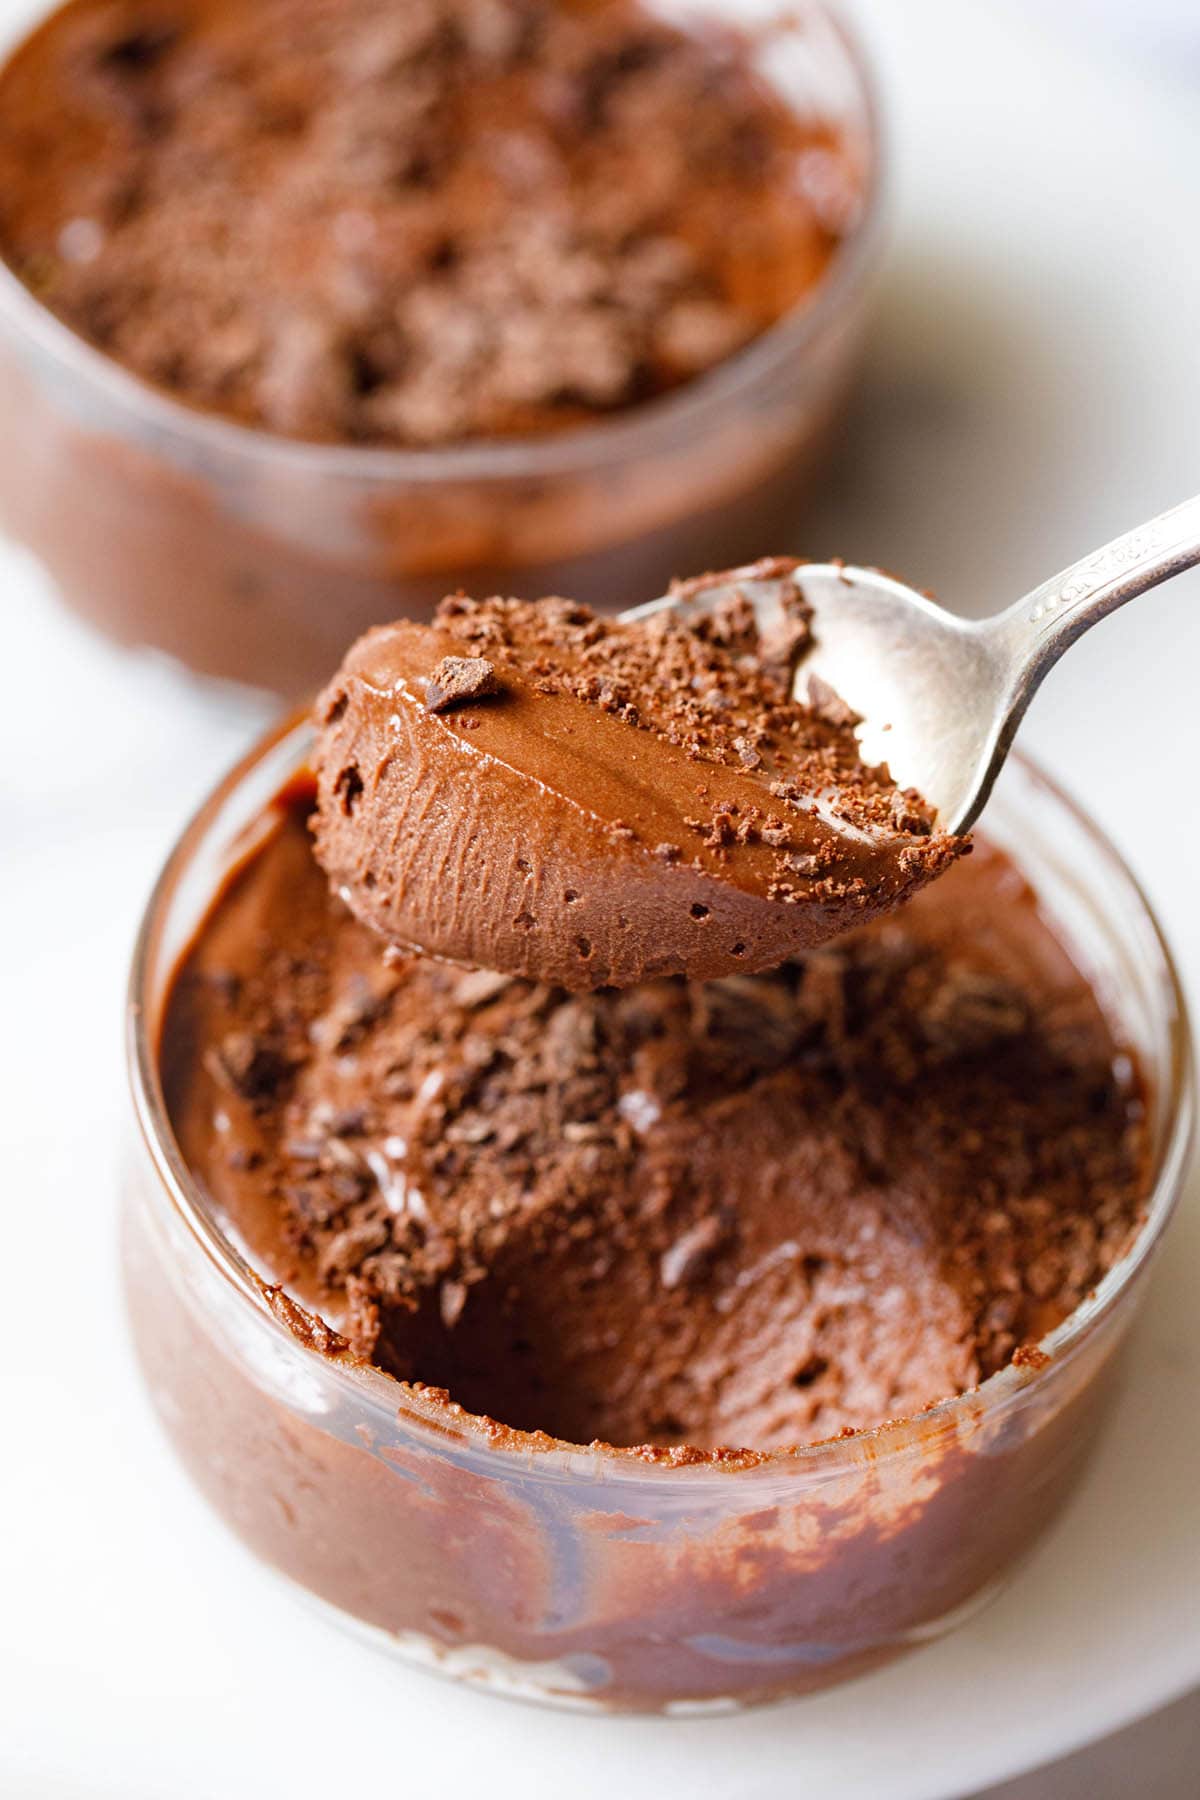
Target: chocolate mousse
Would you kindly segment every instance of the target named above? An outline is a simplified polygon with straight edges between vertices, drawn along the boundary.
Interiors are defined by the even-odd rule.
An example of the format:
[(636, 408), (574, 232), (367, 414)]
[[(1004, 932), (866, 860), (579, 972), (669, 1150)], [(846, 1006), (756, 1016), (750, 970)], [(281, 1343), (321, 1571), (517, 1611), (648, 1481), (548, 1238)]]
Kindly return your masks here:
[(828, 125), (800, 117), (756, 70), (752, 42), (731, 28), (685, 31), (630, 0), (74, 0), (24, 43), (0, 77), (0, 255), (69, 326), (133, 371), (194, 405), (290, 436), (327, 441), (426, 446), (559, 429), (669, 391), (722, 362), (803, 300), (860, 214), (859, 178)]
[[(582, 995), (518, 978), (390, 953), (332, 890), (311, 851), (312, 783), (299, 780), (268, 811), (182, 960), (163, 1018), (160, 1053), (165, 1097), (181, 1151), (229, 1229), (268, 1278), (275, 1309), (310, 1345), (359, 1357), (503, 1427), (613, 1444), (660, 1461), (739, 1460), (908, 1415), (972, 1385), (1011, 1360), (1037, 1361), (1036, 1341), (1072, 1311), (1129, 1244), (1145, 1200), (1147, 1151), (1140, 1080), (1089, 987), (1013, 863), (986, 842), (902, 909), (767, 973), (693, 982), (678, 976)], [(475, 661), (507, 674), (491, 649), (446, 667), (439, 643), (422, 721), (492, 704)], [(468, 618), (505, 619), (493, 606)]]
[[(318, 704), (316, 852), (341, 898), (386, 940), (461, 963), (585, 990), (678, 974), (701, 979), (762, 970), (892, 908), (950, 865), (965, 844), (938, 831), (921, 797), (859, 757), (855, 714), (818, 681), (804, 688), (802, 662), (811, 638), (799, 571), (771, 616), (761, 617), (738, 590), (712, 608), (684, 588), (675, 607), (642, 620), (603, 619), (571, 601), (448, 598), (428, 626), (406, 621), (374, 630), (356, 645)], [(752, 571), (785, 579), (797, 566), (777, 558)], [(792, 698), (797, 667), (804, 700)]]

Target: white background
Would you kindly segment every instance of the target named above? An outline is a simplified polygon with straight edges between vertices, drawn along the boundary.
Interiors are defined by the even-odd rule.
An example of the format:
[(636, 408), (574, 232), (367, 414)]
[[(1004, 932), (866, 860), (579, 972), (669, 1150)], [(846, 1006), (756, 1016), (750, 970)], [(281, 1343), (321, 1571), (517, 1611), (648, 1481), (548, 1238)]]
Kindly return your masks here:
[[(0, 1176), (8, 1272), (0, 1398), (0, 1795), (148, 1799), (356, 1789), (377, 1794), (643, 1796), (672, 1785), (698, 1796), (959, 1796), (1093, 1739), (1200, 1683), (1200, 1408), (1200, 1198), (1194, 1178), (1140, 1331), (1125, 1399), (1087, 1489), (1001, 1602), (954, 1638), (830, 1695), (732, 1721), (604, 1723), (519, 1709), (408, 1673), (333, 1633), (257, 1569), (192, 1496), (150, 1420), (129, 1359), (114, 1270), (115, 1167), (123, 1098), (119, 1018), (124, 966), (145, 889), (181, 820), (268, 714), (264, 703), (198, 686), (152, 660), (113, 652), (65, 618), (26, 559), (0, 546), (0, 842)], [(860, 0), (892, 113), (896, 213), (880, 318), (848, 458), (788, 549), (883, 562), (976, 612), (1000, 603), (1072, 557), (1200, 485), (1200, 142), (1175, 37), (1165, 69), (1116, 40), (1118, 6), (1072, 0), (1061, 36), (1031, 0)], [(1164, 804), (1159, 769), (1200, 761), (1200, 583), (1189, 577), (1108, 623), (1070, 655), (1033, 712), (1024, 736), (1105, 821), (1149, 888), (1177, 945), (1191, 993), (1200, 992), (1200, 832)], [(1196, 1715), (1176, 1711), (1162, 1728), (1071, 1779), (1059, 1771), (1021, 1794), (1140, 1792), (1166, 1800), (1195, 1794)], [(0, 0), (0, 25), (29, 8)]]

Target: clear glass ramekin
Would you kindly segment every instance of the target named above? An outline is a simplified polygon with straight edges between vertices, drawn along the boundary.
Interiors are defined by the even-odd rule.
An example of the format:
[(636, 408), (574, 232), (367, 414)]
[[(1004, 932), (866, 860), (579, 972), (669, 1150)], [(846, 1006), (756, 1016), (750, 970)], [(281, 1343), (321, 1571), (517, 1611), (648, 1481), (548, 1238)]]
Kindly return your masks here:
[(497, 1440), (486, 1424), (308, 1342), (226, 1235), (181, 1158), (164, 1111), (155, 1049), (171, 971), (231, 863), (244, 853), (268, 801), (304, 762), (311, 732), (303, 723), (274, 734), (229, 775), (182, 837), (151, 898), (132, 967), (128, 1041), (135, 1116), (125, 1189), (124, 1268), (135, 1341), (154, 1404), (179, 1455), (213, 1506), (256, 1554), (383, 1646), (420, 1663), (499, 1690), (594, 1708), (689, 1711), (746, 1704), (833, 1684), (948, 1630), (994, 1592), (1075, 1486), (1111, 1395), (1117, 1353), (1145, 1290), (1145, 1273), (1175, 1204), (1193, 1127), (1191, 1050), (1184, 1005), (1166, 945), (1138, 887), (1109, 843), (1052, 784), (1022, 760), (1009, 764), (987, 812), (987, 834), (1014, 854), (1147, 1075), (1153, 1176), (1145, 1223), (1128, 1253), (1033, 1356), (912, 1420), (736, 1466), (670, 1466), (533, 1436)]
[[(798, 0), (794, 27), (762, 53), (772, 78), (798, 109), (838, 129), (862, 190), (861, 216), (807, 300), (738, 355), (669, 396), (552, 437), (486, 442), (428, 452), (299, 443), (190, 408), (142, 381), (71, 332), (0, 263), (0, 411), (11, 423), (0, 459), (0, 524), (39, 555), (70, 605), (121, 640), (166, 649), (198, 669), (300, 695), (324, 679), (350, 641), (371, 623), (428, 610), (446, 591), (564, 593), (597, 605), (628, 604), (659, 594), (680, 571), (733, 565), (791, 542), (797, 497), (841, 409), (859, 340), (878, 235), (878, 127), (871, 87), (857, 47), (821, 0)], [(655, 0), (664, 13), (736, 23), (782, 10), (778, 0)]]

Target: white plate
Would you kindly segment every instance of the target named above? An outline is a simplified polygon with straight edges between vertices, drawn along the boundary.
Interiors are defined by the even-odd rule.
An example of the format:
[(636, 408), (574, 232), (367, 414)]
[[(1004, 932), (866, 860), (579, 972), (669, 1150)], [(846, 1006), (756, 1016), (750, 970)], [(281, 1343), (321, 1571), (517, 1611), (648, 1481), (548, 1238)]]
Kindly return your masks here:
[[(126, 1800), (344, 1791), (425, 1795), (719, 1796), (723, 1800), (799, 1794), (882, 1800), (962, 1794), (1084, 1743), (1200, 1681), (1200, 1572), (1194, 1513), (1200, 1486), (1200, 1194), (1189, 1194), (1138, 1340), (1125, 1399), (1085, 1490), (1006, 1595), (959, 1634), (843, 1691), (741, 1719), (609, 1723), (512, 1707), (407, 1672), (327, 1629), (257, 1569), (195, 1499), (158, 1437), (137, 1388), (120, 1320), (112, 1246), (122, 971), (139, 903), (165, 843), (186, 810), (262, 718), (262, 708), (105, 649), (57, 612), (29, 564), (5, 551), (1, 803), (7, 858), (0, 898), (5, 1030), (0, 1045), (7, 1270), (0, 1537), (0, 1790), (22, 1796), (111, 1795)], [(1198, 371), (1200, 148), (1192, 127), (1130, 76), (1089, 71), (1003, 0), (862, 0), (893, 104), (899, 215), (882, 319), (849, 470), (793, 547), (885, 562), (980, 610), (1200, 482)], [(1127, 611), (1074, 653), (1032, 716), (1027, 735), (1110, 826), (1148, 883), (1175, 938), (1193, 992), (1200, 981), (1200, 833), (1174, 839), (1153, 760), (1167, 750), (1200, 763), (1200, 586), (1193, 580)], [(49, 1240), (62, 1260), (44, 1303), (29, 1278)]]

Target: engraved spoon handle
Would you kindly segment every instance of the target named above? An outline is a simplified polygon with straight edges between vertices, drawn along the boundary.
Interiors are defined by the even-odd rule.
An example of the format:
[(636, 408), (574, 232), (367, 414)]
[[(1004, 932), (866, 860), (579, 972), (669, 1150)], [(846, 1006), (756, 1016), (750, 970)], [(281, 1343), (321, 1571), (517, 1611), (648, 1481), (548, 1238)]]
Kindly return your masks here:
[(989, 621), (989, 628), (1009, 655), (1011, 669), (1010, 718), (1013, 729), (1046, 673), (1070, 645), (1089, 628), (1139, 594), (1200, 563), (1200, 496), (1196, 496), (1108, 543), (1035, 588), (1021, 600)]

